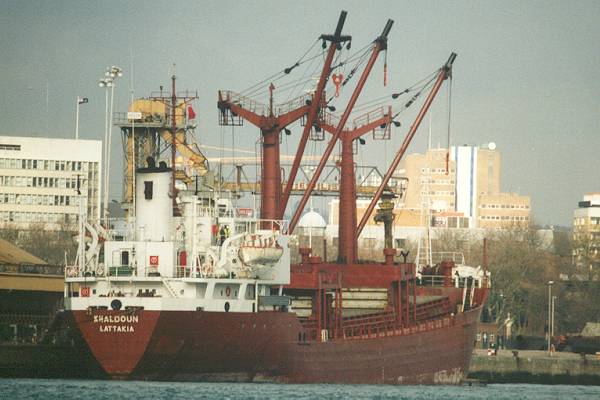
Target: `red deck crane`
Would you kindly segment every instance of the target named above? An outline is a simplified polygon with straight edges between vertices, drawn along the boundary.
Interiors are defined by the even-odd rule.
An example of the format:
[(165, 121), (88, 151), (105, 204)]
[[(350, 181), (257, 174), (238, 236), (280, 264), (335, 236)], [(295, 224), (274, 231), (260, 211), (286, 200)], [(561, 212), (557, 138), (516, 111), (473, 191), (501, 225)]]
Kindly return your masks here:
[[(256, 102), (240, 95), (229, 92), (219, 91), (218, 108), (221, 114), (220, 125), (230, 125), (234, 118), (241, 118), (260, 128), (262, 139), (261, 203), (261, 218), (271, 220), (281, 218), (287, 202), (312, 124), (318, 112), (320, 100), (331, 69), (331, 64), (336, 50), (342, 42), (350, 40), (350, 36), (342, 36), (341, 32), (346, 18), (346, 12), (342, 11), (334, 35), (321, 35), (323, 42), (330, 42), (329, 50), (323, 68), (317, 90), (309, 100), (304, 96), (277, 108), (286, 112), (275, 115), (273, 108), (273, 94), (274, 86), (270, 85), (270, 103), (267, 111)], [(306, 125), (300, 143), (290, 178), (282, 197), (281, 190), (282, 184), (280, 162), (280, 133), (285, 127), (308, 114)], [(283, 207), (279, 206), (282, 199)]]
[[(292, 265), (290, 282), (286, 289), (311, 296), (313, 317), (305, 321), (311, 332), (315, 332), (315, 340), (328, 341), (327, 333), (330, 329), (333, 338), (341, 337), (344, 331), (344, 319), (342, 315), (343, 288), (388, 287), (388, 304), (393, 310), (393, 315), (386, 311), (376, 317), (393, 318), (397, 326), (409, 327), (417, 323), (417, 285), (415, 264), (405, 262), (394, 263), (393, 249), (384, 249), (385, 263), (357, 263), (357, 238), (381, 196), (405, 151), (444, 80), (450, 76), (452, 64), (457, 55), (453, 54), (439, 71), (434, 85), (369, 207), (357, 227), (356, 204), (356, 186), (353, 155), (353, 146), (362, 135), (377, 128), (389, 128), (391, 123), (398, 125), (390, 107), (359, 122), (355, 119), (352, 130), (345, 127), (348, 119), (380, 52), (387, 49), (387, 37), (393, 24), (393, 20), (388, 20), (381, 35), (373, 42), (372, 48), (365, 51), (363, 60), (370, 54), (359, 80), (339, 121), (332, 122), (326, 110), (328, 106), (324, 94), (326, 83), (332, 71), (332, 63), (336, 49), (341, 51), (341, 43), (351, 38), (340, 34), (347, 14), (342, 12), (334, 35), (321, 35), (326, 49), (326, 41), (330, 43), (317, 88), (312, 96), (294, 102), (282, 112), (274, 112), (272, 85), (269, 108), (265, 107), (245, 97), (227, 92), (219, 92), (220, 124), (225, 125), (240, 123), (244, 119), (261, 129), (263, 149), (262, 165), (261, 216), (264, 220), (283, 217), (307, 142), (314, 127), (318, 127), (331, 134), (331, 138), (290, 222), (288, 233), (292, 233), (313, 190), (338, 140), (342, 146), (340, 198), (340, 224), (339, 228), (340, 252), (337, 264), (311, 255), (311, 249), (301, 248), (302, 262)], [(279, 133), (289, 124), (306, 115), (305, 124), (289, 178), (281, 196), (281, 176), (279, 158)], [(404, 106), (409, 106), (422, 91)]]
[(375, 62), (380, 52), (387, 49), (387, 37), (393, 24), (393, 20), (388, 20), (381, 35), (375, 40), (371, 55), (364, 69), (355, 89), (343, 114), (340, 119), (339, 123), (335, 130), (307, 188), (290, 222), (289, 230), (291, 234), (296, 226), (306, 204), (333, 150), (335, 145), (340, 137), (351, 112), (363, 88)]
[(416, 132), (419, 126), (436, 96), (443, 82), (451, 76), (453, 63), (458, 55), (453, 52), (445, 64), (440, 68), (435, 82), (429, 94), (412, 125), (395, 157), (387, 171), (378, 189), (363, 216), (356, 230), (356, 236), (359, 236), (367, 221), (384, 191)]
[[(354, 162), (354, 148), (355, 141), (365, 134), (381, 129), (388, 131), (392, 122), (392, 111), (390, 106), (386, 112), (382, 106), (355, 119), (353, 129), (343, 130), (340, 136), (342, 147), (340, 167), (340, 175), (341, 179), (340, 186), (338, 236), (339, 240), (338, 251), (338, 262), (351, 264), (357, 261), (357, 237), (355, 228), (357, 224), (356, 195), (356, 186)], [(337, 127), (327, 120), (318, 123), (327, 132), (334, 134)]]

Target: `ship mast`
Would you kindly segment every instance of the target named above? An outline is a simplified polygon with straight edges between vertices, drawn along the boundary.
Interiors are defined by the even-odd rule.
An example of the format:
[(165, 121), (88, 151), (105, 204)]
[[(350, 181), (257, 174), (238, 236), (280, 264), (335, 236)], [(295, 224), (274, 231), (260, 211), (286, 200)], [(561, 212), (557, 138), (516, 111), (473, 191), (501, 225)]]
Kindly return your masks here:
[(186, 110), (186, 106), (192, 101), (199, 98), (197, 93), (192, 94), (187, 91), (179, 96), (176, 90), (176, 77), (174, 73), (171, 78), (171, 92), (170, 96), (162, 94), (162, 90), (159, 96), (151, 96), (150, 99), (164, 103), (167, 110), (167, 118), (171, 124), (170, 129), (171, 151), (171, 182), (170, 193), (173, 203), (173, 215), (178, 216), (180, 212), (177, 206), (176, 199), (176, 189), (175, 185), (177, 177), (176, 162), (176, 152), (178, 147), (182, 146), (177, 138), (177, 129), (178, 131), (177, 119), (179, 118), (183, 121)]
[[(338, 250), (338, 263), (353, 263), (357, 261), (357, 252), (358, 246), (356, 232), (357, 219), (356, 198), (356, 183), (354, 159), (354, 149), (357, 141), (365, 141), (360, 137), (373, 132), (375, 138), (375, 131), (383, 129), (382, 139), (389, 139), (389, 134), (392, 122), (392, 111), (391, 107), (386, 108), (380, 107), (356, 118), (352, 129), (344, 129), (340, 136), (342, 150), (340, 166), (339, 215), (338, 234), (339, 241)], [(337, 128), (325, 120), (319, 124), (324, 131), (335, 134)]]

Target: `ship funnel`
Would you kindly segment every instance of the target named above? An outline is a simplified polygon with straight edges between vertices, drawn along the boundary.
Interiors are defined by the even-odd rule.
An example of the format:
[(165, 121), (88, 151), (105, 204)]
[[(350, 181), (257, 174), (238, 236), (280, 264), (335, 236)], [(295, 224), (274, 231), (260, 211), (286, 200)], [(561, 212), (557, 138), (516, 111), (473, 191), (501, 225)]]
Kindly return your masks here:
[(155, 167), (155, 162), (154, 158), (149, 156), (146, 160), (148, 168), (150, 169), (154, 169)]

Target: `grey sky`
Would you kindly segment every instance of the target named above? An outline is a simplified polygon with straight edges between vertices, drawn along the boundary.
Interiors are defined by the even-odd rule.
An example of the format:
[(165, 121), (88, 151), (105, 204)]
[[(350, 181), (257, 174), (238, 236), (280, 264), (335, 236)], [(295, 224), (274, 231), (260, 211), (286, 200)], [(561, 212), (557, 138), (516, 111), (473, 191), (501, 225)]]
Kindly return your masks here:
[[(388, 41), (389, 88), (383, 88), (381, 59), (374, 69), (361, 100), (368, 100), (406, 87), (439, 67), (453, 50), (457, 52), (452, 97), (452, 140), (454, 144), (497, 142), (503, 161), (502, 189), (532, 196), (534, 217), (538, 223), (571, 225), (572, 211), (584, 192), (600, 191), (600, 80), (597, 76), (600, 63), (600, 1), (407, 2), (403, 1), (165, 1), (0, 1), (0, 117), (3, 135), (45, 134), (48, 125), (49, 136), (73, 137), (76, 95), (88, 97), (91, 102), (81, 108), (80, 134), (85, 138), (103, 138), (104, 92), (96, 85), (106, 66), (117, 64), (126, 71), (117, 88), (116, 111), (124, 111), (130, 95), (131, 64), (130, 47), (133, 51), (135, 96), (146, 96), (162, 84), (167, 86), (175, 62), (179, 88), (198, 90), (201, 98), (194, 104), (200, 122), (197, 134), (201, 143), (219, 145), (222, 129), (217, 125), (216, 98), (217, 89), (241, 90), (294, 63), (321, 33), (332, 33), (341, 8), (349, 11), (344, 32), (353, 36), (353, 50), (367, 44), (380, 33), (388, 17), (396, 20)], [(402, 120), (404, 127), (395, 132), (391, 147), (369, 141), (357, 159), (384, 167), (412, 121), (410, 115)], [(446, 91), (441, 92), (433, 109), (434, 143), (445, 145)], [(235, 139), (240, 148), (252, 149), (259, 133), (251, 127), (236, 129)], [(426, 129), (421, 129), (410, 152), (425, 150)], [(119, 159), (120, 139), (115, 135), (114, 160)], [(113, 193), (120, 191), (118, 174), (113, 174)], [(284, 152), (296, 148), (293, 139), (283, 145)], [(48, 82), (48, 119), (46, 112), (46, 82)], [(297, 139), (300, 129), (294, 126), (292, 138)], [(231, 144), (231, 131), (226, 130), (226, 142)]]

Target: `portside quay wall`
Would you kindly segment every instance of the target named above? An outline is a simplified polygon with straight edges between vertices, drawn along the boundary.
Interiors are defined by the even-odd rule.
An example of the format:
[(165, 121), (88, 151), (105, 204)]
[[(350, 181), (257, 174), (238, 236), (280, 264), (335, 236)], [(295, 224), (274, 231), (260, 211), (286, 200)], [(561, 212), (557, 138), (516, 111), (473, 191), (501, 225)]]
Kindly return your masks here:
[(497, 356), (488, 356), (486, 351), (476, 351), (473, 355), (468, 377), (489, 383), (525, 383), (558, 384), (600, 385), (600, 358), (593, 355), (584, 356), (573, 353), (554, 353), (551, 357), (546, 351), (519, 351), (515, 353), (510, 350), (499, 350)]

